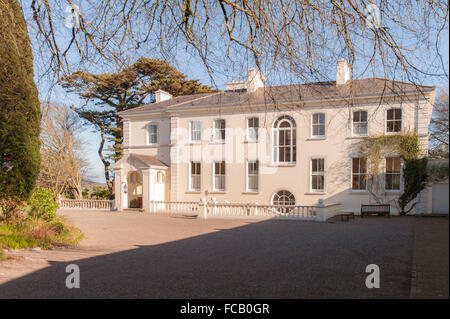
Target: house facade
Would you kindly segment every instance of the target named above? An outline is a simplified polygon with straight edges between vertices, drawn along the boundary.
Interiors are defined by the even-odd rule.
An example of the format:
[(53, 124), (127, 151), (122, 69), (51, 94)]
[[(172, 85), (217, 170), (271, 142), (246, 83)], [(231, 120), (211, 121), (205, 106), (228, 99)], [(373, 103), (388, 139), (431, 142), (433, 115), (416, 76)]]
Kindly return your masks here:
[[(418, 135), (424, 152), (428, 149), (428, 130), (436, 88), (378, 78), (362, 79), (351, 79), (351, 68), (344, 59), (337, 62), (336, 81), (266, 87), (265, 80), (256, 69), (249, 69), (247, 81), (227, 83), (227, 91), (175, 97), (163, 91), (156, 92), (156, 102), (119, 113), (124, 124), (123, 158), (114, 165), (115, 183), (115, 209), (140, 208), (148, 210), (151, 201), (196, 202), (200, 200), (235, 203), (255, 203), (263, 205), (315, 205), (321, 198), (327, 203), (341, 203), (343, 210), (358, 213), (361, 205), (375, 202), (368, 190), (367, 175), (368, 163), (359, 153), (359, 143), (366, 136), (399, 134), (412, 131)], [(391, 154), (383, 159), (382, 194), (390, 200), (402, 193), (402, 163), (398, 154)], [(429, 204), (422, 193), (415, 211), (426, 212)]]

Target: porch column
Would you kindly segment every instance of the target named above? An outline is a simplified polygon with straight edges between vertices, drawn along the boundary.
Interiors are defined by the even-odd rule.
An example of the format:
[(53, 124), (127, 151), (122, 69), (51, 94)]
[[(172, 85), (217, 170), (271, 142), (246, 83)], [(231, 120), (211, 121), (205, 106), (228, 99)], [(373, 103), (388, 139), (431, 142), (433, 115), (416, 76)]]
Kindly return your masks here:
[(151, 185), (150, 172), (150, 168), (142, 168), (143, 194), (143, 199), (142, 197), (143, 203), (143, 208), (144, 212), (149, 212), (150, 210), (150, 191)]
[(123, 172), (122, 168), (114, 168), (114, 180), (115, 178), (114, 187), (115, 196), (114, 203), (114, 210), (118, 211), (122, 211), (124, 207), (123, 204), (123, 189), (122, 185), (123, 181), (123, 178), (122, 174)]

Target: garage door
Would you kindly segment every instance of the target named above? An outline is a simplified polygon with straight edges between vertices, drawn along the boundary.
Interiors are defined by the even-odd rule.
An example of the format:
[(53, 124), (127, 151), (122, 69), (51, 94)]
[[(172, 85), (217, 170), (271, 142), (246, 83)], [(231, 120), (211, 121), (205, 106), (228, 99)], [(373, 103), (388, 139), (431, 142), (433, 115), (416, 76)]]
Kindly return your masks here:
[(447, 183), (434, 183), (433, 186), (432, 198), (433, 202), (433, 213), (445, 214), (449, 214), (449, 184)]

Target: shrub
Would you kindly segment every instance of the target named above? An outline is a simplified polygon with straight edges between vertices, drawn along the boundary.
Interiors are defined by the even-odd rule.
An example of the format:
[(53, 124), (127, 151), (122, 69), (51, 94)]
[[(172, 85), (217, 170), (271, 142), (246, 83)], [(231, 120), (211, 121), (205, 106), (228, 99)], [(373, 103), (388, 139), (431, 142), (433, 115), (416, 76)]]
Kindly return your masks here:
[(56, 211), (59, 207), (53, 196), (53, 192), (49, 189), (44, 188), (36, 187), (33, 191), (28, 201), (31, 210), (30, 215), (36, 218), (41, 219), (48, 221), (54, 220), (56, 216)]
[(82, 233), (76, 228), (66, 223), (64, 219), (60, 218), (56, 218), (52, 221), (48, 221), (26, 217), (23, 218), (12, 223), (4, 224), (0, 223), (0, 248), (9, 248), (16, 249), (23, 248), (40, 247), (45, 248), (64, 245), (76, 245), (83, 237)]

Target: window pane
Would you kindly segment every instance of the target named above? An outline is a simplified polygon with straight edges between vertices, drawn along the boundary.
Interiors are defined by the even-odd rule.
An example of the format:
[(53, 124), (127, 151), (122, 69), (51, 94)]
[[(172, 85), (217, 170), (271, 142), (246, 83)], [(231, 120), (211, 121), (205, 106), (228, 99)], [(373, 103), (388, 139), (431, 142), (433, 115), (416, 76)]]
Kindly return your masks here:
[(354, 112), (353, 115), (353, 122), (359, 122), (360, 120), (360, 112)]
[(394, 124), (391, 120), (390, 122), (387, 122), (387, 131), (390, 132), (394, 132)]
[(401, 168), (401, 164), (400, 157), (394, 157), (393, 160), (393, 167), (395, 172), (400, 172)]
[(352, 172), (355, 173), (359, 173), (360, 167), (359, 168), (360, 164), (359, 158), (353, 158), (352, 161)]
[(353, 175), (352, 180), (352, 189), (357, 190), (361, 189), (360, 188), (359, 181), (359, 175)]
[(320, 124), (324, 124), (325, 122), (325, 114), (321, 113), (320, 115), (319, 113), (319, 122)]
[(320, 136), (324, 136), (325, 134), (325, 127), (324, 125), (320, 125), (319, 130), (319, 134)]
[(364, 190), (365, 188), (366, 190), (366, 175), (361, 175), (360, 178), (360, 189)]
[(364, 173), (364, 175), (367, 171), (367, 162), (366, 158), (360, 158), (360, 173)]
[(394, 110), (392, 109), (388, 110), (387, 111), (387, 120), (393, 120), (394, 118)]
[(363, 122), (367, 122), (367, 112), (365, 111), (361, 111), (360, 114), (360, 121)]

